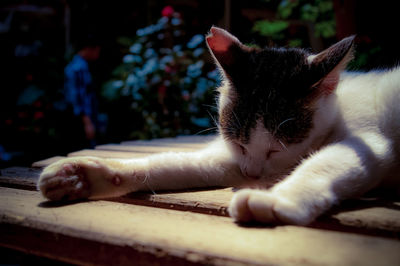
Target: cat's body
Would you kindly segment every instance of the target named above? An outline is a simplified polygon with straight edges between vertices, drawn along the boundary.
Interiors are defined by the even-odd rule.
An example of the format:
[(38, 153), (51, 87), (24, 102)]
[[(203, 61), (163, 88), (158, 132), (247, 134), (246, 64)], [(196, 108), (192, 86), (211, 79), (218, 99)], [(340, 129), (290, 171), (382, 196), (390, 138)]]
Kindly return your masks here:
[(343, 73), (343, 69), (351, 58), (353, 38), (348, 38), (317, 55), (312, 55), (300, 49), (258, 49), (246, 47), (237, 39), (222, 29), (212, 28), (207, 40), (210, 49), (225, 78), (224, 85), (220, 88), (219, 109), (220, 135), (204, 149), (195, 152), (158, 154), (141, 159), (120, 160), (83, 157), (65, 159), (51, 165), (43, 171), (38, 186), (44, 195), (52, 200), (119, 196), (133, 191), (146, 190), (180, 189), (196, 187), (221, 186), (252, 187), (237, 191), (229, 207), (230, 216), (239, 221), (255, 220), (270, 223), (280, 223), (307, 224), (342, 200), (360, 195), (379, 185), (399, 186), (400, 180), (395, 174), (400, 167), (400, 105), (400, 68), (391, 70), (365, 73)]

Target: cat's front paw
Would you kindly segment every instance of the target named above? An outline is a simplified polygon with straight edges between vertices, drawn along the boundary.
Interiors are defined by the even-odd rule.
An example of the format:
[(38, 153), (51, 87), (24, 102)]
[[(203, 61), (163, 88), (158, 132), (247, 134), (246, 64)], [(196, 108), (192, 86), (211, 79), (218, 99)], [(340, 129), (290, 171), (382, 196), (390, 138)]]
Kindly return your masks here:
[(244, 189), (235, 193), (232, 199), (228, 210), (230, 215), (235, 221), (242, 222), (256, 221), (271, 224), (285, 224), (308, 225), (315, 217), (303, 206), (299, 206), (296, 202), (285, 197), (280, 196), (268, 191), (248, 189)]
[(62, 160), (51, 165), (44, 169), (39, 179), (38, 184), (39, 189), (45, 197), (51, 200), (72, 200), (80, 198), (85, 198), (89, 197), (90, 193), (90, 186), (84, 172), (80, 166), (79, 162), (71, 159), (65, 159), (67, 160)]
[(266, 191), (262, 191), (250, 189), (242, 189), (235, 193), (230, 203), (228, 211), (231, 217), (235, 220), (239, 222), (243, 222), (256, 221), (267, 223), (278, 223), (279, 221), (275, 216), (273, 208), (275, 201), (272, 195)]
[(100, 164), (98, 160), (94, 158), (88, 158), (82, 157), (80, 158), (70, 158), (64, 159), (52, 164), (44, 169), (39, 179), (38, 184), (39, 189), (45, 197), (51, 200), (73, 200), (91, 197), (92, 187), (92, 182), (89, 178), (90, 171), (100, 168)]

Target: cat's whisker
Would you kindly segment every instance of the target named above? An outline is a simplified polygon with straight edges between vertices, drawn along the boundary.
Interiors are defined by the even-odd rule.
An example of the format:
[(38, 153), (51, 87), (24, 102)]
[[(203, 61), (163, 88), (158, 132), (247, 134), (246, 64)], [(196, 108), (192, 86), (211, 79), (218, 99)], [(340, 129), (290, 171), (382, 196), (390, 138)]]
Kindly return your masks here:
[(215, 119), (215, 115), (214, 117), (208, 109), (207, 112), (211, 118), (214, 123), (214, 124), (217, 128), (219, 125), (219, 124), (216, 118)]
[(217, 130), (218, 130), (218, 127), (210, 127), (212, 128), (208, 128), (200, 131), (195, 134), (196, 135), (198, 135), (208, 131)]
[(203, 104), (203, 106), (208, 107), (216, 111), (218, 111), (218, 107), (214, 105)]
[(280, 140), (278, 140), (278, 141), (283, 148), (287, 151), (288, 149), (286, 145)]
[(148, 183), (149, 179), (149, 176), (146, 172), (144, 180), (141, 182), (146, 185), (148, 189), (152, 192), (153, 196), (154, 195), (158, 194), (150, 187), (149, 181)]
[(233, 128), (227, 127), (220, 127), (220, 129), (230, 133), (234, 133), (237, 131)]
[(285, 120), (278, 124), (278, 125), (275, 129), (272, 135), (273, 135), (275, 136), (280, 128), (281, 126), (290, 121), (292, 121), (296, 119), (293, 117), (291, 118), (289, 118)]
[(236, 111), (232, 111), (233, 114), (237, 123), (236, 125), (240, 126), (238, 127), (241, 128), (242, 128), (242, 126), (238, 117), (235, 112)]
[(276, 131), (278, 131), (281, 126), (286, 123), (290, 121), (295, 120), (295, 118), (293, 117), (291, 118), (289, 118), (281, 122), (277, 127)]

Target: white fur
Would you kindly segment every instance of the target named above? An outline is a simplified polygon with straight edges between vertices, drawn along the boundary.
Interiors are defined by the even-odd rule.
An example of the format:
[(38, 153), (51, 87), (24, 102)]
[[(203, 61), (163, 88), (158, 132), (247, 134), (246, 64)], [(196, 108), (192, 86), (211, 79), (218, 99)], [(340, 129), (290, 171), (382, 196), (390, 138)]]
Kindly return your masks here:
[[(399, 167), (400, 118), (400, 68), (384, 72), (343, 74), (335, 93), (321, 97), (315, 103), (314, 127), (306, 140), (298, 144), (286, 145), (273, 139), (270, 133), (265, 131), (261, 123), (252, 131), (250, 143), (245, 145), (246, 154), (242, 155), (240, 150), (232, 143), (226, 142), (220, 136), (206, 148), (197, 152), (156, 154), (143, 159), (134, 159), (124, 160), (83, 157), (62, 160), (44, 169), (37, 186), (47, 198), (54, 200), (65, 198), (73, 199), (85, 197), (94, 198), (117, 196), (140, 190), (180, 189), (194, 187), (221, 186), (252, 186), (256, 184), (267, 186), (284, 179), (268, 190), (243, 189), (237, 192), (232, 200), (229, 210), (234, 219), (241, 221), (255, 220), (272, 223), (279, 222), (298, 224), (307, 224), (341, 200), (359, 195), (380, 184), (398, 184), (400, 179), (389, 174)], [(221, 111), (229, 100), (226, 91), (222, 91), (219, 106)], [(250, 176), (260, 179), (246, 177), (246, 171), (251, 172)], [(270, 150), (278, 151), (267, 156)]]
[[(325, 111), (314, 118), (317, 132), (332, 132), (319, 148), (297, 166), (295, 170), (281, 182), (268, 191), (255, 191), (247, 190), (239, 191), (233, 199), (230, 208), (230, 213), (235, 219), (245, 221), (249, 219), (254, 219), (265, 222), (281, 222), (297, 224), (308, 224), (318, 216), (341, 200), (357, 196), (380, 184), (389, 183), (399, 186), (399, 178), (389, 174), (399, 168), (399, 157), (398, 153), (400, 129), (400, 108), (398, 104), (400, 99), (400, 69), (396, 69), (386, 72), (373, 72), (366, 74), (343, 74), (336, 93), (320, 99), (320, 107)], [(314, 139), (315, 134), (309, 138)], [(322, 128), (319, 124), (325, 124)], [(306, 140), (302, 145), (310, 140)]]
[[(229, 90), (229, 83), (228, 85), (225, 81), (220, 88), (218, 88), (219, 95), (218, 102), (218, 110), (221, 112), (226, 106), (232, 102)], [(221, 113), (218, 114), (221, 115)]]

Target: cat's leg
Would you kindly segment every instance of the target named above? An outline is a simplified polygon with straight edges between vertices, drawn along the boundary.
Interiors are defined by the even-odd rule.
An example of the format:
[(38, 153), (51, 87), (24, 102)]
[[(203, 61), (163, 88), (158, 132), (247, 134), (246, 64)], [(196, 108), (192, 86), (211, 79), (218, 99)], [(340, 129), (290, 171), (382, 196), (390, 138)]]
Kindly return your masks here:
[(308, 224), (341, 200), (357, 196), (367, 191), (378, 184), (387, 170), (390, 169), (394, 156), (391, 142), (379, 133), (364, 133), (347, 139), (335, 144), (329, 145), (305, 160), (285, 179), (270, 190), (253, 190), (247, 189), (237, 192), (231, 202), (229, 209), (230, 214), (236, 221), (247, 221), (254, 220), (269, 223), (284, 223), (304, 225)]
[[(44, 196), (52, 200), (59, 200), (63, 199), (70, 200), (85, 198), (108, 196), (109, 197), (121, 195), (129, 192), (135, 189), (134, 183), (144, 179), (143, 168), (146, 164), (138, 160), (134, 162), (129, 160), (106, 159), (93, 157), (75, 157), (63, 159), (52, 164), (44, 169), (40, 176), (38, 183), (38, 187)], [(135, 163), (135, 168), (132, 167)]]
[(38, 187), (44, 196), (52, 200), (68, 199), (113, 197), (123, 195), (130, 192), (142, 190), (148, 190), (152, 191), (170, 189), (180, 189), (196, 187), (219, 186), (232, 186), (240, 183), (243, 179), (237, 166), (231, 157), (222, 140), (217, 140), (206, 148), (195, 152), (167, 153), (157, 154), (139, 159), (106, 159), (90, 157), (80, 157), (63, 159), (45, 168), (40, 177)]

